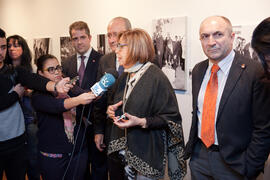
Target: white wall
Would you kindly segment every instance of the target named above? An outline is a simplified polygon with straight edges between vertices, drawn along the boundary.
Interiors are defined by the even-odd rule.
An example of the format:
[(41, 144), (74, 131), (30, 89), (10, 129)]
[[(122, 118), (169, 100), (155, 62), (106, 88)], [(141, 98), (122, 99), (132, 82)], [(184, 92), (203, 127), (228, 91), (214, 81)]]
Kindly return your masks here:
[[(123, 16), (129, 18), (133, 27), (145, 28), (151, 35), (152, 31), (152, 19), (160, 18), (188, 16), (188, 20), (187, 65), (187, 69), (191, 69), (195, 64), (205, 58), (202, 51), (198, 37), (198, 30), (201, 21), (208, 16), (213, 15), (223, 15), (227, 17), (231, 20), (233, 25), (256, 25), (263, 19), (269, 16), (270, 0), (264, 0), (257, 1), (251, 0), (228, 0), (224, 1), (214, 0), (140, 0), (133, 1), (129, 0), (49, 0), (0, 0), (0, 27), (4, 29), (8, 35), (18, 34), (26, 38), (31, 48), (33, 43), (33, 38), (52, 37), (52, 49), (51, 53), (55, 55), (60, 59), (60, 36), (68, 35), (68, 28), (71, 23), (78, 20), (82, 20), (87, 22), (90, 28), (93, 37), (92, 42), (93, 47), (96, 48), (96, 35), (102, 33), (106, 33), (106, 28), (110, 19), (117, 16)], [(185, 137), (187, 141), (190, 126), (192, 109), (190, 79), (187, 81), (188, 89), (186, 92), (176, 92), (180, 110), (183, 118), (183, 122)]]

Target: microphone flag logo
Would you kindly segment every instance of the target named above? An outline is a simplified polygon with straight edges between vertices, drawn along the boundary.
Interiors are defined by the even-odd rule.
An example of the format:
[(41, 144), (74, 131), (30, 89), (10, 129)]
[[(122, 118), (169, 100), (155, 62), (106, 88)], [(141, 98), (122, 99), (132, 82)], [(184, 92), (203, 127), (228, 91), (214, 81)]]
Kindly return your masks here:
[(98, 96), (102, 95), (106, 90), (107, 92), (107, 89), (115, 83), (115, 79), (113, 75), (109, 73), (106, 73), (100, 80), (100, 81), (94, 84), (91, 88), (92, 92), (97, 96)]

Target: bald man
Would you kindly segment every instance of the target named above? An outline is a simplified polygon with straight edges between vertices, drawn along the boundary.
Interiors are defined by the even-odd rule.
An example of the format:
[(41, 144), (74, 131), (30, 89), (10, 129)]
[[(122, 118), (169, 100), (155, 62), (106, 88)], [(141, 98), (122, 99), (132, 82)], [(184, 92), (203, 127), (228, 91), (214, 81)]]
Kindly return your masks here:
[(225, 17), (221, 16), (212, 16), (207, 18), (201, 23), (200, 30), (200, 39), (203, 50), (208, 59), (197, 64), (192, 71), (193, 116), (190, 134), (186, 149), (185, 158), (191, 157), (190, 162), (191, 175), (193, 180), (219, 179), (230, 180), (255, 179), (264, 167), (265, 160), (267, 159), (270, 147), (270, 137), (269, 102), (264, 100), (269, 97), (266, 91), (263, 79), (264, 78), (262, 68), (259, 63), (251, 59), (247, 59), (233, 50), (233, 43), (235, 35), (232, 30), (231, 22)]
[[(114, 17), (109, 23), (107, 29), (108, 42), (112, 52), (103, 56), (100, 60), (97, 76), (97, 81), (101, 78), (108, 69), (115, 69), (120, 76), (123, 71), (123, 67), (119, 66), (119, 62), (117, 60), (116, 56), (115, 51), (117, 47), (117, 37), (119, 33), (127, 30), (131, 29), (131, 25), (130, 21), (126, 18), (122, 17)], [(105, 127), (111, 127), (105, 124), (113, 122), (107, 121), (106, 108), (107, 110), (107, 103), (102, 106), (98, 106), (94, 107), (95, 121), (94, 126), (96, 147), (103, 152), (106, 148), (105, 142), (104, 135), (109, 134), (110, 129)], [(124, 176), (123, 172), (119, 172), (118, 169), (122, 169), (121, 162), (115, 162), (115, 159), (119, 158), (114, 158), (110, 156), (108, 159), (108, 167), (110, 178), (110, 180), (121, 180)], [(110, 95), (106, 94), (101, 98), (106, 99), (102, 102), (107, 102), (107, 97)]]

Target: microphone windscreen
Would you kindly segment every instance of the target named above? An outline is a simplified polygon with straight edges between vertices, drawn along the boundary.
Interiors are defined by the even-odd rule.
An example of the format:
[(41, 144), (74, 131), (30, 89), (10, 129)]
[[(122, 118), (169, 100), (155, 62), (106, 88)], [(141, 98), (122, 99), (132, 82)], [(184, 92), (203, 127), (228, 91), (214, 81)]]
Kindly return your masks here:
[(116, 79), (115, 78), (112, 74), (108, 73), (105, 73), (105, 75), (103, 75), (99, 82), (95, 83), (91, 88), (91, 91), (97, 96), (101, 96), (104, 92), (108, 90), (108, 88), (112, 86), (115, 82)]
[(106, 73), (112, 74), (115, 78), (116, 79), (117, 79), (119, 75), (117, 71), (116, 70), (112, 68), (108, 68), (105, 72)]

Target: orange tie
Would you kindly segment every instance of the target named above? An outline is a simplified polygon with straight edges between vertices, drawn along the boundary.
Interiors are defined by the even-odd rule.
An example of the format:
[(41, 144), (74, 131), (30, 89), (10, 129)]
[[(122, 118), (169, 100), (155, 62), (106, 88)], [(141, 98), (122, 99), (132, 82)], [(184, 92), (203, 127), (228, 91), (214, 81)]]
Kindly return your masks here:
[(203, 107), (202, 117), (201, 132), (201, 139), (207, 148), (214, 144), (215, 140), (215, 120), (216, 102), (218, 90), (218, 82), (217, 73), (219, 69), (220, 69), (218, 65), (214, 64), (211, 69), (211, 74), (210, 79), (207, 85), (207, 87), (205, 93)]

